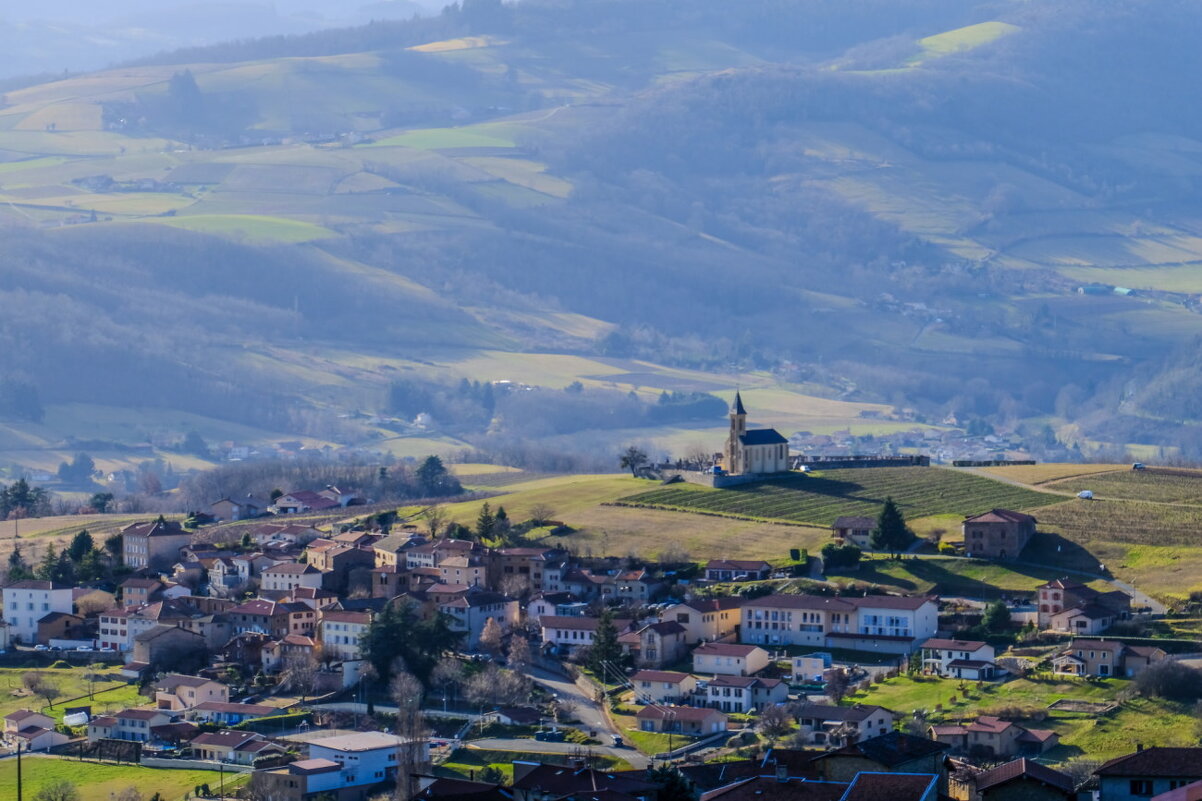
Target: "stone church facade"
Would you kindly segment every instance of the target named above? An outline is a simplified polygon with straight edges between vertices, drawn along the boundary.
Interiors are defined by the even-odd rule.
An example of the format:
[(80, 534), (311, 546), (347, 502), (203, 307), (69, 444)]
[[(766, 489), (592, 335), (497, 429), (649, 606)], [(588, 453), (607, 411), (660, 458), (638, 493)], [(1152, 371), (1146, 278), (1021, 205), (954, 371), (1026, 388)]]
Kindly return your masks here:
[(747, 413), (742, 401), (740, 392), (736, 392), (735, 400), (730, 411), (730, 431), (723, 452), (723, 465), (725, 472), (731, 475), (748, 475), (784, 472), (789, 470), (789, 447), (787, 439), (774, 429), (747, 429)]

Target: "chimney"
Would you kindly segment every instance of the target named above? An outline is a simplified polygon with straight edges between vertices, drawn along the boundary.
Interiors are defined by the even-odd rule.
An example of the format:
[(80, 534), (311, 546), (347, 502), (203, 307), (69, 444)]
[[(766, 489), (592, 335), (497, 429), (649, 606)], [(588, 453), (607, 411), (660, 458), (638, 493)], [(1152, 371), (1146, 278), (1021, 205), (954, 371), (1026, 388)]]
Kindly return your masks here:
[(1138, 752), (1142, 752), (1144, 748), (1143, 744), (1137, 742), (1136, 745), (1136, 751)]

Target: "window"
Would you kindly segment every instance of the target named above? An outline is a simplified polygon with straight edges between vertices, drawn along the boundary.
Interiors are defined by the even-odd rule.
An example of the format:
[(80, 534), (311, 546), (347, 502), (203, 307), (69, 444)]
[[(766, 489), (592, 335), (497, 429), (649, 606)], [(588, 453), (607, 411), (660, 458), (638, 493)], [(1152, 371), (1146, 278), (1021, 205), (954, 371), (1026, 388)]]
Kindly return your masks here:
[(1135, 779), (1130, 781), (1130, 794), (1134, 796), (1146, 796), (1150, 797), (1153, 793), (1152, 780)]

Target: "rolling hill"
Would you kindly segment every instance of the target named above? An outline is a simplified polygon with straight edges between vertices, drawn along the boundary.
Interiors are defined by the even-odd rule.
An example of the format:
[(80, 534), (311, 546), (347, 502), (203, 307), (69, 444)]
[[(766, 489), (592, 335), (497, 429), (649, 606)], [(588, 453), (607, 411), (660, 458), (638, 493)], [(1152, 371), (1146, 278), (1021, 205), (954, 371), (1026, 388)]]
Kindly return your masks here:
[[(49, 469), (82, 438), (151, 446), (155, 453), (190, 429), (224, 441), (305, 437), (310, 444), (353, 444), (410, 455), (428, 448), (461, 449), (471, 437), (450, 423), (422, 430), (388, 421), (387, 389), (400, 378), (432, 382), (499, 380), (558, 389), (574, 384), (653, 399), (663, 391), (727, 392), (738, 385), (763, 392), (764, 423), (819, 432), (899, 426), (894, 409), (931, 424), (982, 419), (1045, 443), (1050, 435), (1083, 447), (1143, 445), (1201, 453), (1192, 351), (1180, 346), (1202, 333), (1195, 297), (1202, 251), (1195, 200), (1202, 122), (1180, 102), (1174, 77), (1195, 67), (1172, 13), (1119, 2), (1100, 12), (1091, 4), (834, 3), (704, 2), (618, 0), (466, 4), (433, 18), (179, 51), (103, 71), (9, 90), (0, 105), (0, 217), (6, 244), (0, 296), (12, 315), (0, 334), (6, 379), (35, 387), (46, 410), (41, 420), (0, 419), (0, 459)], [(712, 421), (638, 428), (608, 423), (603, 439), (578, 439), (583, 450), (630, 438), (677, 449), (717, 437)], [(1121, 67), (1092, 54), (1121, 43), (1129, 56)], [(114, 448), (99, 455), (113, 465), (139, 460)]]

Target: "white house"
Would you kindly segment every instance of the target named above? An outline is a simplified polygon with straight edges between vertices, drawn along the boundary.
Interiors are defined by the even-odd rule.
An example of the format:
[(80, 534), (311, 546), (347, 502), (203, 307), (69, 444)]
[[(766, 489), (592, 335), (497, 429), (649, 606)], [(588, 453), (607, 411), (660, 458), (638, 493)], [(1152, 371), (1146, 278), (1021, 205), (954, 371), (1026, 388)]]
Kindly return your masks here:
[[(544, 616), (539, 619), (544, 647), (554, 647), (563, 652), (571, 653), (580, 647), (590, 645), (593, 640), (599, 619), (594, 617), (578, 617)], [(628, 629), (630, 624), (630, 620), (613, 620), (619, 635)]]
[(793, 711), (799, 722), (800, 734), (805, 744), (811, 745), (839, 747), (886, 734), (893, 730), (894, 715), (892, 711), (878, 706), (868, 705), (839, 706), (811, 703), (806, 703), (799, 706)]
[(751, 676), (720, 675), (710, 680), (698, 683), (698, 691), (704, 694), (702, 704), (726, 712), (747, 713), (755, 709), (762, 709), (766, 706), (784, 703), (788, 700), (788, 686), (779, 679), (762, 678)]
[(985, 680), (992, 679), (996, 673), (994, 648), (986, 642), (932, 638), (922, 643), (922, 665), (924, 671), (942, 676), (971, 680)]
[[(369, 731), (323, 738), (309, 742), (309, 759), (324, 759), (339, 765), (352, 777), (346, 782), (352, 784), (362, 780), (373, 782), (385, 782), (395, 777), (399, 747), (412, 741), (396, 735), (383, 732)], [(422, 752), (419, 762), (429, 762), (429, 741), (422, 741), (419, 745)]]
[(262, 570), (261, 577), (261, 588), (265, 590), (290, 592), (298, 588), (321, 589), (323, 574), (320, 570), (307, 563), (287, 562), (273, 565)]
[(935, 599), (923, 596), (872, 595), (863, 597), (831, 597), (808, 595), (771, 595), (744, 603), (740, 636), (742, 642), (769, 645), (803, 645), (905, 654), (917, 649), (918, 644), (933, 636), (937, 629), (937, 603)]
[(697, 686), (697, 679), (688, 673), (652, 670), (640, 670), (630, 676), (630, 682), (634, 689), (636, 699), (639, 703), (669, 705), (684, 703)]
[(704, 643), (693, 650), (693, 672), (703, 674), (746, 676), (752, 675), (766, 668), (770, 661), (769, 653), (759, 646), (722, 643)]
[(39, 620), (51, 613), (71, 614), (73, 610), (72, 586), (33, 579), (15, 582), (2, 590), (4, 618), (8, 625), (10, 636), (13, 640), (28, 644), (37, 642), (37, 625)]
[(336, 659), (355, 660), (361, 658), (361, 641), (370, 626), (371, 614), (365, 611), (335, 610), (324, 610), (322, 614), (320, 627), (321, 639), (325, 653), (334, 655)]

